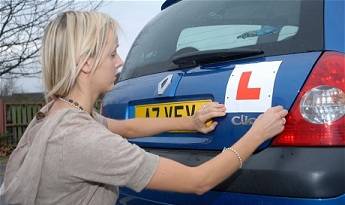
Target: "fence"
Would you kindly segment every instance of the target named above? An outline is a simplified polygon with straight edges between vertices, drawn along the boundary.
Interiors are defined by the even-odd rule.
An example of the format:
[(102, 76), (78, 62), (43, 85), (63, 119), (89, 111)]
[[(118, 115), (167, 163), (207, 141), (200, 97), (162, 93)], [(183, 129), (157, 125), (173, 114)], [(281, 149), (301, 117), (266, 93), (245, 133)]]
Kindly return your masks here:
[[(33, 103), (29, 104), (19, 103), (14, 103), (8, 104), (0, 102), (0, 118), (2, 118), (3, 124), (0, 120), (0, 134), (3, 133), (2, 136), (1, 143), (11, 144), (13, 145), (17, 144), (24, 132), (26, 128), (35, 115), (40, 109), (42, 107), (42, 103)], [(1, 113), (3, 114), (1, 117)]]
[[(0, 98), (0, 145), (3, 144), (16, 145), (19, 141), (29, 123), (44, 104), (44, 100), (43, 95), (39, 94), (36, 96), (32, 95), (26, 96), (22, 95), (9, 98), (11, 100), (3, 101)], [(99, 110), (101, 106), (101, 100), (98, 100), (95, 105), (96, 110), (100, 111)]]

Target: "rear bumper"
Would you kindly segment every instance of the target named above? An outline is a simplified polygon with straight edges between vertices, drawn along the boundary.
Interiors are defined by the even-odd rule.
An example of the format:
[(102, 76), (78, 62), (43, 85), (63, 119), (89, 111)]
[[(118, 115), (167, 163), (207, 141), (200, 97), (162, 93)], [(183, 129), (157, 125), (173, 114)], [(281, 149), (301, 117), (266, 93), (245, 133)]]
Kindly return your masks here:
[(240, 194), (224, 192), (219, 192), (211, 191), (201, 196), (190, 194), (180, 194), (169, 192), (160, 192), (156, 191), (146, 190), (140, 193), (136, 193), (128, 189), (121, 189), (119, 199), (117, 203), (119, 205), (166, 205), (170, 204), (179, 205), (185, 205), (187, 204), (192, 205), (196, 204), (197, 205), (252, 205), (293, 205), (341, 205), (345, 204), (345, 194), (337, 197), (324, 199), (307, 199), (299, 198), (283, 197), (265, 196), (244, 194)]
[[(235, 173), (235, 174), (213, 189), (213, 191), (220, 192), (225, 192), (271, 196), (278, 196), (311, 199), (334, 198), (345, 194), (345, 147), (325, 148), (280, 148), (268, 148), (254, 155), (244, 164), (243, 168)], [(218, 154), (219, 151), (173, 150), (151, 149), (147, 151), (193, 166), (198, 165)]]

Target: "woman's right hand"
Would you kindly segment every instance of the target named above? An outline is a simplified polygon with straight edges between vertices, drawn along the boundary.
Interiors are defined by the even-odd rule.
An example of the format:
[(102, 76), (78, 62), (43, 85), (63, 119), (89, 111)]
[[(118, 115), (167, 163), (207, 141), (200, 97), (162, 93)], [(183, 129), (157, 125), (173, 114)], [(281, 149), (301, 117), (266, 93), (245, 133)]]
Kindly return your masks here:
[(259, 116), (255, 121), (252, 126), (250, 130), (254, 135), (260, 137), (260, 139), (264, 141), (273, 137), (278, 134), (284, 130), (284, 126), (286, 122), (285, 116), (288, 114), (288, 111), (286, 110), (281, 106), (277, 106), (275, 107), (269, 108), (266, 112), (260, 115)]

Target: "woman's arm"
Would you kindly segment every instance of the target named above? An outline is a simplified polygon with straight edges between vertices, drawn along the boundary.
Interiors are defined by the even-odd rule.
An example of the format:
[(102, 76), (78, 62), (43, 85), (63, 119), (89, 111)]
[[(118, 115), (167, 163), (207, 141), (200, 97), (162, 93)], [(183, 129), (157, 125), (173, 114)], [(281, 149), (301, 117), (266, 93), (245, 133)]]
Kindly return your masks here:
[[(147, 187), (147, 188), (160, 190), (202, 194), (209, 190), (233, 174), (240, 167), (240, 161), (234, 152), (228, 150), (221, 153), (212, 159), (196, 167), (189, 167), (174, 161), (161, 157), (159, 165), (154, 175), (151, 179)], [(279, 133), (284, 129), (285, 119), (287, 112), (281, 106), (272, 108), (267, 111), (257, 119), (250, 130), (237, 142), (231, 147), (237, 151), (243, 161), (249, 158), (249, 157), (261, 143)]]
[(215, 102), (207, 104), (202, 110), (197, 111), (192, 117), (172, 118), (138, 118), (127, 120), (116, 120), (107, 118), (108, 129), (126, 138), (136, 137), (140, 137), (149, 136), (164, 132), (171, 131), (181, 130), (194, 131), (198, 131), (203, 133), (207, 133), (215, 129), (217, 122), (212, 122), (212, 124), (205, 125), (207, 121), (213, 118), (223, 116), (225, 115), (225, 109), (224, 105)]

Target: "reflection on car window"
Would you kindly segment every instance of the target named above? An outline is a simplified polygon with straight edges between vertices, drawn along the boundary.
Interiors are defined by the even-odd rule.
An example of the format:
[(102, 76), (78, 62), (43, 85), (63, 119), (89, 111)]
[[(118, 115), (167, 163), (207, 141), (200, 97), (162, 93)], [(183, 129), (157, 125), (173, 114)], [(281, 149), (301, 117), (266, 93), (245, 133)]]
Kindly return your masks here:
[(283, 27), (282, 28), (280, 32), (279, 31), (278, 41), (281, 41), (290, 37), (295, 36), (298, 31), (298, 27), (296, 26), (285, 26)]
[(250, 38), (237, 38), (239, 35), (252, 30), (257, 30), (262, 26), (254, 25), (226, 25), (224, 26), (210, 26), (200, 27), (188, 28), (182, 31), (178, 39), (177, 46), (176, 50), (186, 47), (194, 47), (199, 50), (205, 50), (220, 49), (233, 48), (240, 47), (248, 45), (255, 45), (257, 42), (257, 36)]
[(277, 27), (262, 25), (222, 25), (220, 26), (210, 26), (187, 28), (182, 31), (178, 39), (176, 51), (188, 47), (193, 47), (201, 51), (204, 50), (227, 49), (235, 48), (258, 44), (259, 37), (266, 35), (276, 35), (279, 37), (271, 41), (281, 41), (287, 38), (295, 35), (298, 31), (298, 26), (289, 26)]

